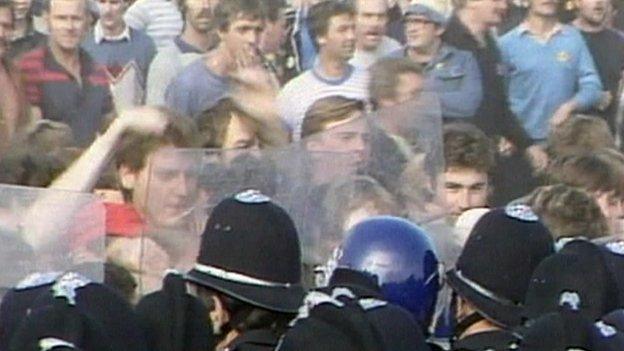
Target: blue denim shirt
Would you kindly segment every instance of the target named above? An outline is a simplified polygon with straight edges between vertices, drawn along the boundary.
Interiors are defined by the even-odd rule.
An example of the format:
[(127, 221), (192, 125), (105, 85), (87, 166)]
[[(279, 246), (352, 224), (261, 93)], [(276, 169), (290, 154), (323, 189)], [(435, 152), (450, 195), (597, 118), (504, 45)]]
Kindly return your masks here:
[[(471, 52), (460, 50), (447, 44), (442, 44), (434, 58), (424, 68), (426, 80), (425, 85), (425, 90), (436, 92), (439, 96), (443, 118), (473, 118), (480, 105), (483, 95), (480, 69), (476, 60)], [(392, 55), (393, 57), (403, 56), (407, 57), (407, 47)]]

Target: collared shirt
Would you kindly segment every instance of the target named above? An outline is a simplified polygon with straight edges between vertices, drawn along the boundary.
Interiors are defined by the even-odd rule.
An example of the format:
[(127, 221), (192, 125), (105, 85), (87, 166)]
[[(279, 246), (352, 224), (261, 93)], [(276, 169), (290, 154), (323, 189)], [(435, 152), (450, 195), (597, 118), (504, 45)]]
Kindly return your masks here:
[(581, 34), (572, 26), (562, 25), (551, 34), (548, 41), (538, 40), (522, 25), (508, 33), (499, 40), (504, 62), (507, 67), (509, 101), (511, 109), (520, 120), (527, 132), (533, 140), (545, 140), (549, 133), (549, 122), (556, 110), (564, 103), (571, 99), (575, 100), (581, 110), (589, 109), (600, 100), (602, 86), (592, 58)]
[(552, 39), (556, 35), (561, 33), (565, 29), (561, 23), (556, 23), (550, 31), (544, 34), (534, 33), (531, 29), (526, 22), (522, 22), (517, 28), (520, 34), (528, 34), (534, 37), (538, 41), (543, 42), (541, 43), (546, 43)]
[(522, 126), (511, 112), (508, 104), (504, 82), (504, 67), (499, 49), (493, 37), (489, 33), (485, 37), (485, 46), (478, 41), (455, 14), (448, 21), (445, 32), (442, 37), (444, 42), (462, 50), (470, 51), (474, 56), (480, 68), (483, 98), (475, 116), (475, 124), (481, 128), (487, 135), (499, 135), (504, 136), (521, 149), (527, 147), (531, 142)]
[(181, 36), (177, 36), (174, 40), (174, 44), (176, 45), (179, 50), (181, 54), (192, 53), (202, 54), (202, 53), (206, 52), (188, 43), (181, 38)]
[(305, 114), (311, 105), (318, 100), (330, 96), (341, 96), (347, 98), (368, 101), (369, 97), (368, 90), (369, 75), (367, 70), (359, 69), (349, 65), (344, 76), (339, 78), (329, 78), (323, 75), (321, 71), (317, 60), (313, 68), (301, 74), (287, 83), (282, 89), (278, 95), (277, 100), (278, 109), (280, 117), (289, 128), (292, 133), (293, 140), (299, 140), (301, 136), (301, 131)]
[[(476, 60), (470, 52), (461, 50), (447, 44), (442, 44), (436, 54), (431, 61), (424, 66), (424, 71), (426, 76), (425, 89), (436, 92), (440, 99), (442, 116), (447, 119), (468, 118), (474, 117), (483, 97), (482, 89), (481, 74)], [(404, 56), (408, 57), (408, 48), (400, 50)]]
[(105, 37), (99, 22), (83, 41), (82, 46), (96, 62), (105, 66), (112, 77), (118, 77), (130, 63), (135, 63), (139, 72), (138, 80), (142, 87), (145, 88), (149, 67), (156, 53), (156, 47), (152, 39), (144, 33), (138, 30), (126, 26), (123, 32), (118, 36), (110, 38)]
[(105, 40), (110, 42), (123, 41), (130, 41), (131, 39), (130, 27), (124, 24), (124, 30), (120, 34), (116, 36), (108, 37), (105, 34), (100, 21), (98, 21), (94, 27), (93, 34), (95, 43), (98, 44)]
[(55, 59), (48, 46), (25, 53), (18, 65), (24, 78), (27, 101), (41, 110), (43, 118), (66, 123), (71, 127), (78, 145), (86, 145), (91, 142), (101, 126), (105, 114), (112, 110), (112, 102), (109, 90), (108, 81), (104, 67), (95, 63), (89, 55), (81, 49), (79, 53), (82, 85), (62, 66)]

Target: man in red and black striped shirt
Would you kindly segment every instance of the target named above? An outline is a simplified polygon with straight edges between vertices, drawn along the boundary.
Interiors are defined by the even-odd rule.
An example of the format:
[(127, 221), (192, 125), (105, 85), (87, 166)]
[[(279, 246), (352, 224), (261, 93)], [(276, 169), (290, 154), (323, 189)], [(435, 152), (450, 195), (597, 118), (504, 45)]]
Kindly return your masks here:
[(112, 103), (107, 76), (104, 68), (94, 63), (90, 56), (79, 47), (87, 29), (88, 10), (86, 0), (52, 0), (47, 3), (48, 22), (50, 33), (48, 45), (26, 53), (18, 63), (24, 79), (27, 98), (33, 108), (34, 114), (43, 118), (63, 122), (72, 127), (77, 144), (84, 145), (91, 141), (102, 124), (104, 115), (112, 109)]

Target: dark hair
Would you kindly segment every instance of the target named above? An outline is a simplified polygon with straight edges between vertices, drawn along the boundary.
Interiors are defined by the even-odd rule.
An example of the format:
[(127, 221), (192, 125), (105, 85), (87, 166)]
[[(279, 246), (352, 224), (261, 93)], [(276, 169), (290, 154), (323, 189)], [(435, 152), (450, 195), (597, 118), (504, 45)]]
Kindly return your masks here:
[(331, 18), (346, 14), (346, 15), (355, 16), (355, 11), (351, 1), (343, 1), (325, 0), (314, 5), (310, 8), (308, 20), (310, 31), (314, 44), (318, 51), (318, 38), (327, 34)]
[(317, 100), (312, 104), (306, 112), (304, 118), (302, 125), (302, 138), (304, 138), (326, 130), (328, 124), (346, 120), (351, 118), (353, 113), (357, 111), (364, 111), (364, 103), (359, 100), (351, 99), (340, 96), (331, 96)]
[(250, 122), (258, 129), (256, 121), (251, 118), (230, 99), (226, 98), (219, 101), (216, 105), (200, 114), (197, 120), (197, 124), (202, 138), (201, 146), (207, 148), (222, 148), (225, 141), (225, 138), (233, 113), (238, 117)]
[(380, 99), (391, 99), (396, 97), (396, 88), (399, 82), (399, 76), (406, 73), (423, 74), (423, 70), (420, 65), (409, 59), (405, 58), (384, 58), (379, 60), (374, 64), (370, 68), (369, 94), (373, 103), (377, 104)]
[(140, 134), (135, 132), (128, 132), (123, 135), (121, 143), (116, 155), (116, 167), (127, 166), (131, 171), (139, 172), (145, 165), (147, 156), (162, 146), (167, 145), (182, 148), (189, 148), (198, 146), (198, 135), (197, 128), (194, 121), (187, 117), (182, 116), (164, 107), (159, 107), (156, 109), (170, 120), (164, 132), (161, 136)]
[(217, 28), (221, 31), (227, 31), (234, 20), (241, 16), (248, 18), (259, 19), (265, 19), (267, 16), (265, 6), (261, 5), (261, 2), (257, 0), (221, 0), (215, 9), (214, 14)]
[(452, 123), (444, 126), (443, 132), (445, 165), (446, 169), (453, 168), (460, 168), (473, 169), (482, 172), (488, 173), (493, 169), (495, 162), (495, 157), (494, 148), (490, 139), (482, 131), (472, 124), (466, 123)]
[(271, 22), (276, 22), (280, 18), (280, 14), (287, 6), (286, 0), (262, 0), (262, 3), (265, 8), (267, 20)]

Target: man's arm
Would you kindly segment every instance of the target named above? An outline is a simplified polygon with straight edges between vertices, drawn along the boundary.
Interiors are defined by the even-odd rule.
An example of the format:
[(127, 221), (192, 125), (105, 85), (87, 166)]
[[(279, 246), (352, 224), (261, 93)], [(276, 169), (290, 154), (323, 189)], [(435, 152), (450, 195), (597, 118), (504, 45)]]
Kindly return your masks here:
[(581, 110), (586, 110), (599, 103), (601, 99), (603, 87), (590, 52), (579, 33), (580, 48), (579, 51), (579, 59), (576, 71), (578, 90), (574, 97), (562, 104), (555, 112), (550, 122), (554, 126), (558, 125), (567, 120), (574, 111)]

